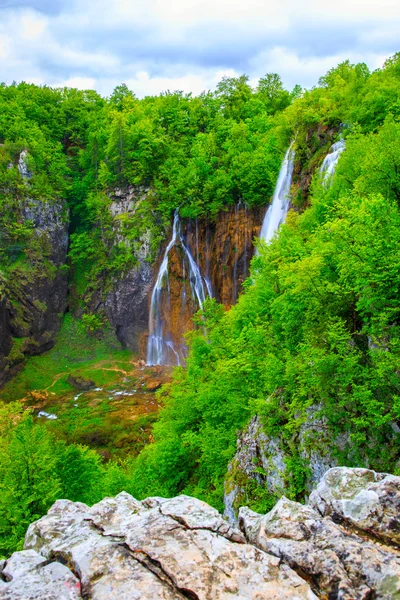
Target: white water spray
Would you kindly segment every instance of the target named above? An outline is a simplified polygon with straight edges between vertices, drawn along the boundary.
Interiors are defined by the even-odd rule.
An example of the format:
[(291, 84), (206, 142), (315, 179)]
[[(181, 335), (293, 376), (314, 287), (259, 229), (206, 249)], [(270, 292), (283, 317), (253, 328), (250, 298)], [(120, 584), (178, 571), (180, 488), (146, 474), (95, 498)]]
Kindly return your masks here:
[(293, 142), (286, 152), (279, 174), (272, 201), (266, 212), (260, 234), (260, 238), (267, 242), (271, 241), (275, 233), (279, 227), (285, 220), (289, 208), (290, 200), (290, 189), (292, 181), (295, 154), (292, 148)]
[[(193, 302), (198, 308), (202, 307), (206, 296), (203, 279), (198, 266), (191, 254), (183, 239), (178, 211), (175, 211), (172, 236), (163, 257), (152, 294), (151, 299), (149, 321), (149, 334), (147, 350), (147, 365), (181, 365), (185, 349), (184, 347), (176, 348), (170, 334), (165, 332), (166, 327), (162, 317), (162, 306), (163, 296), (165, 297), (170, 309), (170, 291), (168, 273), (168, 255), (172, 248), (178, 243), (182, 249), (184, 255), (183, 259), (187, 267), (192, 298)], [(185, 293), (181, 298), (186, 299)]]
[(320, 171), (321, 175), (323, 178), (323, 184), (327, 185), (331, 179), (333, 175), (339, 159), (341, 154), (345, 148), (345, 139), (341, 139), (332, 145), (329, 152), (325, 158), (321, 166)]

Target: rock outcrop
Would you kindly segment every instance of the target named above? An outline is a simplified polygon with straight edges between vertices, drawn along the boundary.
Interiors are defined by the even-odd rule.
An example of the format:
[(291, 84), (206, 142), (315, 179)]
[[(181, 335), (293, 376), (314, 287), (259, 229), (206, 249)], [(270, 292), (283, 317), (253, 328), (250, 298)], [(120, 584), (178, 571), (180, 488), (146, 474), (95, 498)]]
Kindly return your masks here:
[[(65, 311), (68, 285), (67, 278), (66, 260), (68, 248), (68, 236), (69, 218), (67, 202), (59, 198), (47, 200), (30, 197), (30, 180), (34, 177), (27, 167), (27, 150), (20, 152), (17, 168), (24, 184), (23, 190), (14, 197), (10, 192), (13, 211), (16, 221), (26, 229), (24, 241), (15, 245), (5, 234), (3, 250), (11, 257), (0, 283), (0, 295), (2, 299), (0, 309), (0, 337), (4, 340), (0, 344), (0, 386), (23, 365), (25, 356), (43, 353), (53, 346), (60, 328), (62, 315)], [(18, 338), (18, 344), (10, 344), (11, 338)]]
[(400, 597), (400, 555), (398, 543), (400, 488), (400, 477), (379, 473), (365, 469), (333, 468), (327, 472), (310, 498), (310, 505), (304, 506), (283, 497), (267, 515), (260, 515), (242, 507), (239, 512), (239, 523), (248, 540), (259, 548), (276, 556), (310, 581), (318, 596), (344, 600), (379, 598), (391, 599)]
[(187, 496), (166, 499), (155, 497), (140, 502), (124, 492), (113, 498), (106, 498), (91, 508), (79, 502), (58, 500), (45, 516), (30, 526), (26, 534), (24, 551), (14, 553), (10, 559), (0, 564), (0, 600), (73, 599), (82, 598), (96, 600), (141, 600), (166, 599), (216, 600), (309, 599), (350, 600), (395, 599), (400, 597), (400, 552), (398, 544), (399, 526), (400, 478), (363, 469), (335, 468), (328, 471), (312, 495), (309, 506), (282, 497), (269, 513), (261, 515), (246, 508), (240, 508), (239, 521), (240, 530), (231, 525), (213, 508), (201, 501)]
[[(243, 281), (249, 276), (250, 262), (254, 252), (253, 239), (258, 236), (266, 207), (250, 209), (240, 203), (221, 213), (212, 222), (205, 219), (181, 219), (181, 229), (184, 242), (199, 267), (202, 276), (212, 289), (213, 296), (228, 308), (236, 302)], [(122, 345), (140, 353), (143, 358), (146, 353), (151, 295), (166, 246), (170, 240), (173, 228), (165, 232), (164, 240), (154, 258), (153, 241), (149, 230), (137, 242), (132, 250), (138, 262), (124, 275), (114, 278), (104, 301), (104, 308), (109, 321)], [(178, 348), (184, 344), (183, 337), (186, 332), (194, 327), (192, 318), (199, 306), (192, 300), (191, 285), (179, 241), (169, 253), (169, 289), (168, 302), (161, 309), (161, 316), (171, 342)], [(133, 187), (117, 189), (111, 197), (110, 212), (113, 221), (114, 241), (131, 244), (124, 236), (122, 224), (139, 212), (142, 205), (152, 193), (151, 188)], [(101, 299), (91, 307), (95, 310), (103, 303)]]
[[(291, 457), (291, 449), (283, 435), (269, 436), (265, 433), (261, 422), (258, 416), (254, 416), (250, 421), (247, 427), (242, 431), (237, 440), (237, 451), (229, 466), (225, 484), (225, 513), (232, 522), (236, 520), (238, 508), (246, 501), (246, 490), (252, 481), (266, 489), (274, 496), (279, 496), (283, 494), (285, 489), (287, 472), (286, 460)], [(348, 440), (346, 435), (336, 436), (334, 446), (332, 442), (332, 434), (329, 429), (326, 419), (320, 415), (320, 407), (312, 406), (307, 409), (306, 417), (299, 426), (294, 445), (298, 456), (302, 459), (307, 467), (308, 475), (306, 483), (307, 492), (310, 493), (326, 471), (337, 465), (336, 459), (332, 451), (332, 446), (345, 450)]]
[(317, 488), (310, 496), (310, 505), (324, 515), (329, 515), (334, 520), (367, 532), (388, 543), (397, 544), (400, 548), (400, 498), (399, 477), (366, 469), (343, 468), (333, 468), (324, 475)]
[(28, 253), (27, 268), (17, 269), (14, 277), (8, 281), (9, 292), (14, 301), (10, 311), (10, 324), (13, 335), (18, 338), (26, 338), (23, 349), (24, 354), (32, 355), (42, 353), (54, 345), (61, 323), (62, 316), (65, 310), (68, 285), (66, 272), (63, 268), (66, 262), (68, 247), (68, 209), (66, 203), (61, 200), (46, 202), (35, 200), (29, 200), (25, 203), (21, 218), (33, 224), (32, 249)]
[[(114, 278), (111, 283), (111, 288), (106, 297), (104, 306), (109, 321), (122, 345), (129, 348), (133, 351), (145, 356), (145, 341), (143, 337), (147, 332), (149, 316), (149, 303), (152, 289), (156, 275), (157, 261), (152, 260), (151, 241), (151, 232), (145, 232), (135, 243), (135, 248), (131, 248), (136, 258), (136, 265), (122, 276)], [(124, 189), (116, 189), (109, 208), (113, 221), (114, 243), (122, 242), (129, 245), (121, 230), (121, 223), (124, 218), (131, 218), (136, 213), (151, 191), (148, 187), (131, 187)]]
[(84, 505), (63, 500), (56, 502), (47, 515), (29, 527), (26, 537), (25, 551), (16, 553), (1, 567), (0, 598), (13, 600), (89, 598), (93, 600), (129, 599), (200, 600), (232, 599), (251, 600), (272, 599), (311, 600), (315, 597), (306, 581), (275, 557), (247, 543), (242, 533), (229, 526), (216, 510), (196, 499), (182, 496), (169, 500), (154, 497), (139, 503), (125, 492), (114, 498), (107, 498), (90, 509)]

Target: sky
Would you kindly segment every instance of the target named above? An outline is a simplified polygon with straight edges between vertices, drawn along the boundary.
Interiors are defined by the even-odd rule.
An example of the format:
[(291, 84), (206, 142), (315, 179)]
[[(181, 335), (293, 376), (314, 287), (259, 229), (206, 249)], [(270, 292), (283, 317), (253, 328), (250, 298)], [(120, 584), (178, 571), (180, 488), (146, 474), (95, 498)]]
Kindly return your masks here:
[(315, 0), (0, 0), (0, 82), (24, 81), (53, 86), (66, 86), (96, 90), (103, 95), (110, 95), (115, 86), (123, 82), (139, 97), (177, 90), (198, 94), (204, 90), (213, 89), (223, 76), (236, 76), (246, 73), (254, 86), (260, 77), (270, 72), (279, 73), (286, 87), (291, 90), (296, 84), (309, 88), (317, 84), (319, 77), (343, 60), (367, 63), (371, 70), (381, 67), (386, 58), (400, 50), (400, 0), (335, 0), (328, 2)]

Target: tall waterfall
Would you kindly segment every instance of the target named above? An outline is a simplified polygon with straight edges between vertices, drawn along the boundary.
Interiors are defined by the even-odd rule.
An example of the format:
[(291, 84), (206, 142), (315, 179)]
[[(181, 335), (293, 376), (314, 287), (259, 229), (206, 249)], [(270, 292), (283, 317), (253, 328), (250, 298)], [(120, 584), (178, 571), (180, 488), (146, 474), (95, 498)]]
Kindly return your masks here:
[(324, 186), (328, 183), (334, 173), (337, 164), (341, 154), (345, 148), (345, 139), (341, 139), (332, 145), (329, 152), (325, 158), (321, 166), (320, 172), (323, 178)]
[[(183, 239), (178, 211), (175, 211), (172, 236), (170, 241), (166, 248), (159, 270), (151, 298), (149, 321), (149, 334), (147, 350), (147, 365), (182, 365), (184, 347), (177, 348), (169, 332), (165, 330), (168, 324), (164, 322), (162, 311), (162, 302), (166, 302), (170, 313), (170, 292), (168, 266), (168, 254), (175, 245), (179, 245), (183, 252), (183, 272), (188, 274), (192, 299), (195, 305), (201, 309), (206, 296), (206, 287), (209, 295), (211, 290), (202, 278), (199, 267)], [(182, 309), (186, 302), (186, 290), (182, 289)]]
[(285, 219), (289, 208), (290, 198), (290, 189), (292, 181), (295, 154), (292, 148), (293, 142), (289, 147), (285, 155), (280, 171), (277, 183), (275, 189), (272, 201), (266, 212), (260, 234), (261, 239), (268, 242), (272, 239), (276, 231)]

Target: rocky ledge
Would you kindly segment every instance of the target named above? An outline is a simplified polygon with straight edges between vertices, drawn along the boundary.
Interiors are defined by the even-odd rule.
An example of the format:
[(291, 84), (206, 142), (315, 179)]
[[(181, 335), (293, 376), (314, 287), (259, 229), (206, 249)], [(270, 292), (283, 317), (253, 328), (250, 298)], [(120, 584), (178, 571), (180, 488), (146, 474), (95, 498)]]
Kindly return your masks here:
[(131, 599), (251, 600), (272, 599), (310, 600), (314, 598), (351, 599), (400, 598), (400, 512), (400, 478), (363, 469), (333, 468), (325, 474), (306, 506), (282, 498), (268, 515), (260, 515), (245, 508), (240, 509), (238, 530), (232, 526), (213, 508), (201, 501), (187, 496), (180, 496), (172, 499), (152, 498), (139, 502), (124, 492), (113, 498), (107, 498), (91, 508), (83, 504), (62, 500), (56, 502), (45, 517), (30, 526), (26, 534), (25, 549), (0, 564), (0, 599), (20, 600)]

